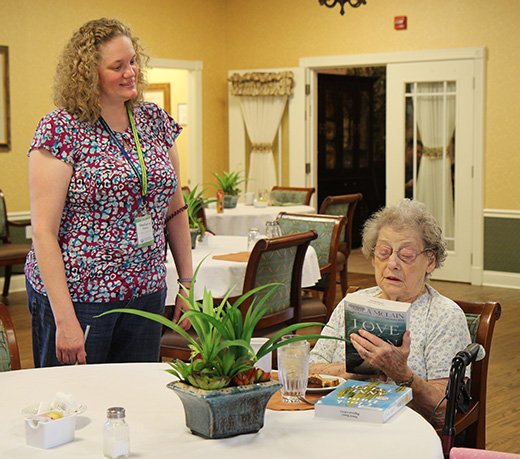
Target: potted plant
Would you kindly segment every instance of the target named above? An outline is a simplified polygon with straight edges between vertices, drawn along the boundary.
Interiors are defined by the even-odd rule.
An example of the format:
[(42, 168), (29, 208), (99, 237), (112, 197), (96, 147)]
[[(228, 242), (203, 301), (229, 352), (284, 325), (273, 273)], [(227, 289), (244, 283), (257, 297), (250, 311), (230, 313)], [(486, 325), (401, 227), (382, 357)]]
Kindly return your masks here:
[(220, 201), (218, 199), (210, 198), (204, 198), (203, 193), (207, 190), (198, 191), (198, 184), (188, 193), (186, 190), (182, 190), (185, 202), (187, 205), (187, 212), (191, 236), (191, 241), (192, 249), (195, 249), (197, 237), (200, 242), (203, 240), (206, 228), (205, 228), (202, 220), (199, 216), (199, 213), (203, 208), (211, 203)]
[(229, 172), (222, 171), (213, 174), (217, 180), (221, 189), (224, 193), (224, 208), (232, 208), (236, 207), (238, 201), (240, 190), (238, 187), (241, 183), (244, 183), (249, 179), (245, 178), (240, 178), (243, 171), (233, 172)]
[[(250, 343), (256, 324), (266, 313), (269, 306), (264, 303), (279, 285), (274, 284), (258, 287), (242, 295), (231, 304), (228, 300), (229, 293), (219, 305), (214, 304), (212, 294), (205, 290), (201, 302), (194, 300), (194, 283), (199, 268), (197, 266), (190, 290), (187, 296), (188, 309), (184, 311), (180, 321), (187, 317), (190, 321), (196, 337), (184, 330), (177, 324), (161, 315), (130, 309), (117, 309), (105, 312), (101, 316), (114, 312), (132, 313), (158, 322), (180, 334), (188, 340), (192, 353), (189, 362), (174, 360), (167, 371), (180, 380), (169, 383), (167, 387), (175, 391), (184, 405), (187, 426), (195, 434), (208, 438), (224, 438), (241, 434), (256, 432), (263, 427), (265, 410), (269, 399), (282, 385), (276, 381), (270, 380), (270, 374), (254, 367), (259, 359), (282, 346), (295, 341), (323, 338), (340, 339), (333, 337), (325, 337), (317, 334), (303, 335), (279, 342), (282, 336), (304, 327), (325, 324), (317, 323), (301, 323), (288, 326), (274, 335), (255, 353)], [(269, 292), (256, 304), (251, 305), (244, 317), (239, 307), (248, 297), (265, 288), (270, 288)]]

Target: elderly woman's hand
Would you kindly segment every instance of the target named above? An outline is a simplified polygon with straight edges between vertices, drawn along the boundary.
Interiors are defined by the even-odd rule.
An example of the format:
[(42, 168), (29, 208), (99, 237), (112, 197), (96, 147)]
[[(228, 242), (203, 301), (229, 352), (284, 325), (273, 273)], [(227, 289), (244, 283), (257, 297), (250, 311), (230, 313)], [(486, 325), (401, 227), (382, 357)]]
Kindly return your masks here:
[(406, 363), (410, 352), (411, 335), (410, 331), (406, 331), (403, 336), (403, 342), (400, 347), (394, 346), (363, 329), (359, 329), (359, 334), (354, 333), (349, 336), (355, 348), (364, 359), (373, 366), (379, 369), (385, 375), (397, 383), (407, 381), (411, 378), (413, 373)]

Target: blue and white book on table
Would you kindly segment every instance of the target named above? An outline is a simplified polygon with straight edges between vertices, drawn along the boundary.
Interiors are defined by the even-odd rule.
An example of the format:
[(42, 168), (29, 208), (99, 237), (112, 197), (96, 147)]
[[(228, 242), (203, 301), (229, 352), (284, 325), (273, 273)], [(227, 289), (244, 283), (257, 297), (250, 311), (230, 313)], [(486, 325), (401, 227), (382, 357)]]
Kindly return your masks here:
[(382, 383), (352, 380), (348, 380), (332, 392), (320, 399), (315, 406), (315, 416), (359, 421), (384, 423), (403, 408), (412, 398), (412, 388)]

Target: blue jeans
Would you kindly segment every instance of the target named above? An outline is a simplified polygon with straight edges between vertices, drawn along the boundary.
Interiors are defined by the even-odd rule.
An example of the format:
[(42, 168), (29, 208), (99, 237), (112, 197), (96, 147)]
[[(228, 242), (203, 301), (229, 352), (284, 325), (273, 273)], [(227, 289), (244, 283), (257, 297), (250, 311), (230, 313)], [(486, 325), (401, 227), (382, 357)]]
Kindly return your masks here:
[[(158, 362), (161, 336), (161, 324), (142, 317), (126, 313), (114, 313), (101, 317), (93, 318), (106, 311), (121, 308), (130, 308), (159, 314), (163, 315), (166, 295), (166, 287), (158, 292), (133, 299), (106, 303), (73, 303), (76, 315), (81, 326), (85, 331), (87, 325), (91, 326), (85, 347), (87, 355), (86, 359), (88, 364), (103, 363), (150, 362)], [(56, 356), (55, 338), (56, 328), (53, 314), (48, 297), (35, 291), (27, 280), (26, 285), (29, 310), (32, 316), (32, 336), (34, 364), (35, 368), (61, 365)]]

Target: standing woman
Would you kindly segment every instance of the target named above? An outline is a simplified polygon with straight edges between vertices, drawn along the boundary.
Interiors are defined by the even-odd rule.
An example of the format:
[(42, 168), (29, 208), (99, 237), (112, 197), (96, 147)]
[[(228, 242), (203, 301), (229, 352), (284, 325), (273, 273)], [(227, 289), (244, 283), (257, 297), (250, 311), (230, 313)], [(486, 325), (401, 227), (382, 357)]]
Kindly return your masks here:
[[(187, 215), (179, 181), (179, 161), (175, 140), (182, 129), (168, 114), (154, 104), (143, 102), (145, 56), (138, 40), (119, 20), (103, 18), (85, 23), (73, 36), (61, 55), (54, 83), (54, 100), (58, 109), (45, 116), (38, 125), (29, 153), (29, 180), (33, 237), (33, 248), (27, 258), (25, 269), (29, 308), (32, 316), (33, 354), (35, 367), (80, 363), (158, 361), (161, 325), (129, 314), (116, 314), (95, 318), (99, 313), (116, 308), (127, 307), (163, 314), (166, 293), (164, 254), (165, 250), (164, 223), (181, 282), (188, 288), (192, 274), (191, 247)], [(184, 302), (178, 297), (173, 320), (178, 321)], [(84, 346), (84, 331), (90, 325), (90, 332)], [(189, 322), (183, 321), (182, 328), (189, 328)]]

